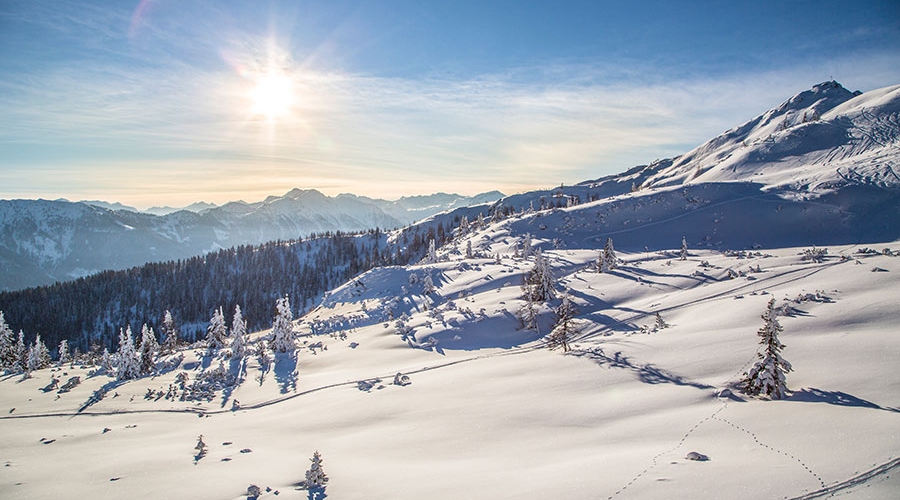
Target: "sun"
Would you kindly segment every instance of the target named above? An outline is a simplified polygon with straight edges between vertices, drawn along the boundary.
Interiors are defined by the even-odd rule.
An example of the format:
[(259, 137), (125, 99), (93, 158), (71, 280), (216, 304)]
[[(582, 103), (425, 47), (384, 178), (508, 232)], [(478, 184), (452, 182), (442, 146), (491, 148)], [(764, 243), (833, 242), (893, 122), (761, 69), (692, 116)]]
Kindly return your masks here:
[(251, 92), (252, 110), (254, 114), (262, 115), (271, 120), (289, 115), (294, 99), (294, 91), (291, 78), (284, 74), (269, 72), (260, 76)]

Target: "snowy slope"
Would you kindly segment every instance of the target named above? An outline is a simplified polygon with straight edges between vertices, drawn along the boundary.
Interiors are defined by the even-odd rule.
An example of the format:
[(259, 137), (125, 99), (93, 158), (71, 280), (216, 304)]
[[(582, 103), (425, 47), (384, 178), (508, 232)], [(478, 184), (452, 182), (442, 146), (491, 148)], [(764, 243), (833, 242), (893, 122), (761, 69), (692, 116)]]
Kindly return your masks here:
[[(692, 249), (684, 262), (674, 252), (627, 254), (618, 270), (600, 275), (590, 268), (597, 251), (591, 246), (554, 251), (552, 241), (534, 239), (550, 258), (561, 289), (571, 289), (582, 331), (571, 354), (543, 349), (539, 332), (520, 330), (514, 312), (522, 305), (519, 281), (532, 262), (505, 252), (500, 258), (462, 260), (443, 250), (438, 264), (372, 270), (333, 292), (318, 309), (300, 320), (298, 327), (303, 348), (295, 359), (282, 355), (267, 369), (248, 357), (242, 383), (207, 400), (184, 402), (162, 396), (182, 370), (191, 382), (220, 363), (196, 348), (162, 360), (160, 375), (121, 384), (78, 367), (37, 371), (30, 380), (11, 375), (0, 380), (0, 445), (5, 465), (0, 474), (0, 494), (5, 498), (147, 498), (166, 497), (243, 498), (249, 484), (270, 487), (269, 498), (309, 498), (298, 486), (315, 449), (323, 453), (329, 498), (369, 498), (809, 498), (816, 491), (860, 498), (890, 498), (897, 490), (900, 408), (897, 323), (899, 257), (856, 252), (856, 247), (831, 247), (823, 262), (804, 260), (800, 248), (726, 254)], [(783, 317), (785, 356), (795, 367), (787, 379), (792, 392), (784, 402), (742, 396), (716, 397), (717, 391), (733, 386), (755, 356), (760, 313), (771, 296), (790, 313)], [(518, 239), (511, 220), (470, 235), (496, 255)], [(52, 375), (64, 380), (78, 374), (85, 380), (71, 392), (41, 391)], [(194, 444), (201, 433), (210, 451), (195, 463)], [(541, 332), (552, 322), (551, 303), (542, 309)], [(425, 295), (424, 275), (431, 275), (437, 290)], [(710, 457), (706, 462), (685, 459), (692, 450)], [(670, 327), (653, 331), (657, 311)], [(408, 376), (408, 385), (392, 384), (398, 371)], [(559, 213), (547, 222), (564, 224)], [(105, 398), (93, 397), (105, 385)]]

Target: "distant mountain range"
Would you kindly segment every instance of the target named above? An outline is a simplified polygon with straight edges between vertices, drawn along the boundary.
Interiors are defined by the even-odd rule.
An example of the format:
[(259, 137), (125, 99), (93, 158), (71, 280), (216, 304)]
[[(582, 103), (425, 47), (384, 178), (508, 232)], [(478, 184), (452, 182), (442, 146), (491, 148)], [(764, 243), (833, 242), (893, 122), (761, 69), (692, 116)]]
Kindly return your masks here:
[[(120, 204), (96, 201), (72, 202), (61, 200), (0, 200), (0, 290), (12, 290), (74, 279), (103, 270), (123, 269), (149, 262), (186, 258), (219, 249), (242, 245), (303, 238), (315, 233), (397, 228), (442, 211), (469, 205), (491, 203), (504, 195), (496, 191), (471, 197), (441, 193), (428, 196), (409, 197), (394, 201), (374, 199), (345, 194), (329, 197), (315, 190), (294, 189), (282, 196), (271, 196), (255, 204), (238, 201), (218, 206), (201, 203), (163, 214), (143, 213)], [(161, 213), (169, 209), (156, 208)]]

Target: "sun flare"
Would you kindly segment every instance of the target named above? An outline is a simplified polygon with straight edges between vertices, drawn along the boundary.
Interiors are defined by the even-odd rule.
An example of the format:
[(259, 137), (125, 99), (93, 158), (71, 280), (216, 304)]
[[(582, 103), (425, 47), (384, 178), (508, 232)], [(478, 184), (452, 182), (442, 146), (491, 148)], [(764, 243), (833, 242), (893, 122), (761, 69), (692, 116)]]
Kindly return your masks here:
[(254, 113), (273, 119), (285, 116), (289, 113), (294, 100), (294, 91), (292, 81), (287, 75), (272, 73), (266, 73), (259, 78), (251, 92), (251, 97)]

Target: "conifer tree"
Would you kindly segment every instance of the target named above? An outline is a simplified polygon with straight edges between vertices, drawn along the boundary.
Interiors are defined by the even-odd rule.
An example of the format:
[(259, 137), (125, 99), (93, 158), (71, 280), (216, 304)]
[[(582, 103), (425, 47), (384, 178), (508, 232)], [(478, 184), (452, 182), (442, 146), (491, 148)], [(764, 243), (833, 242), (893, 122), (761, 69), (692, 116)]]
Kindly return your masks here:
[(526, 302), (519, 312), (519, 317), (522, 323), (522, 328), (529, 330), (538, 330), (538, 324), (537, 320), (538, 316), (537, 305), (532, 298), (531, 293), (526, 293), (524, 297)]
[(143, 324), (141, 334), (141, 343), (139, 356), (140, 360), (140, 374), (151, 374), (155, 369), (155, 358), (156, 354), (159, 350), (159, 345), (154, 332), (147, 324)]
[(238, 358), (242, 358), (246, 355), (247, 347), (247, 341), (246, 337), (247, 331), (246, 321), (243, 319), (241, 310), (239, 305), (236, 305), (232, 324), (231, 333), (232, 338), (231, 342), (232, 356)]
[(16, 366), (13, 368), (17, 371), (24, 371), (27, 369), (28, 359), (28, 350), (26, 347), (24, 340), (24, 333), (21, 329), (18, 333), (17, 340), (15, 347), (15, 356)]
[(68, 347), (68, 340), (64, 339), (60, 341), (58, 349), (58, 365), (62, 366), (70, 361), (70, 355)]
[(26, 369), (29, 372), (44, 368), (50, 365), (50, 357), (49, 350), (41, 339), (40, 333), (38, 334), (33, 345), (29, 348), (27, 356)]
[(162, 332), (165, 337), (162, 349), (163, 352), (168, 354), (173, 352), (177, 349), (178, 339), (178, 329), (170, 311), (166, 310), (164, 315)]
[(215, 350), (225, 347), (227, 332), (223, 311), (221, 305), (218, 309), (214, 310), (214, 313), (210, 320), (207, 333), (206, 341), (210, 349)]
[(315, 451), (313, 456), (311, 459), (311, 467), (306, 471), (305, 478), (305, 485), (308, 489), (324, 487), (328, 480), (328, 478), (322, 468), (322, 461), (321, 456), (318, 451)]
[(429, 239), (426, 259), (426, 263), (433, 264), (438, 262), (438, 258), (436, 254), (435, 242), (433, 238)]
[(684, 237), (683, 236), (682, 241), (681, 248), (679, 256), (679, 260), (683, 261), (686, 260), (688, 252), (686, 238)]
[(423, 280), (423, 294), (428, 295), (435, 292), (435, 288), (436, 289), (431, 276), (431, 271), (425, 273), (425, 276)]
[(0, 310), (0, 370), (12, 370), (17, 364), (17, 357), (15, 341), (15, 336), (12, 329), (6, 323), (3, 312)]
[(105, 371), (107, 375), (112, 375), (115, 369), (115, 364), (112, 356), (108, 349), (104, 347), (103, 353), (101, 357), (101, 362), (100, 367)]
[(546, 339), (548, 348), (552, 350), (560, 347), (567, 353), (570, 349), (569, 342), (578, 331), (573, 320), (578, 311), (571, 302), (568, 291), (563, 296), (561, 304), (556, 308), (556, 325)]
[(600, 261), (600, 273), (615, 269), (618, 265), (618, 261), (613, 246), (612, 238), (608, 238), (604, 247)]
[(477, 229), (482, 229), (486, 227), (485, 219), (484, 218), (481, 212), (480, 211), (476, 219)]
[(273, 322), (273, 349), (278, 352), (293, 352), (295, 348), (293, 326), (293, 318), (288, 296), (276, 300), (276, 313)]
[(125, 330), (120, 329), (119, 340), (119, 348), (117, 352), (116, 360), (117, 364), (116, 369), (118, 380), (127, 380), (137, 378), (140, 374), (140, 361), (136, 352), (132, 332), (129, 324)]
[(745, 393), (753, 395), (764, 395), (774, 399), (781, 399), (785, 397), (787, 389), (785, 373), (792, 371), (791, 364), (781, 357), (781, 352), (785, 346), (778, 340), (778, 335), (783, 329), (777, 319), (777, 312), (775, 308), (775, 301), (773, 297), (768, 303), (766, 311), (761, 317), (765, 324), (756, 332), (760, 338), (759, 343), (762, 347), (762, 351), (757, 353), (758, 360), (746, 374), (742, 382)]
[(472, 259), (473, 257), (473, 253), (472, 244), (471, 240), (467, 240), (466, 245), (466, 254), (465, 252), (466, 259)]
[(530, 233), (526, 233), (523, 240), (522, 257), (527, 258), (531, 256), (532, 252), (532, 238)]
[(535, 259), (534, 267), (527, 273), (524, 287), (526, 296), (529, 296), (532, 301), (537, 302), (549, 300), (555, 298), (555, 289), (554, 291), (555, 280), (548, 259), (538, 250)]

